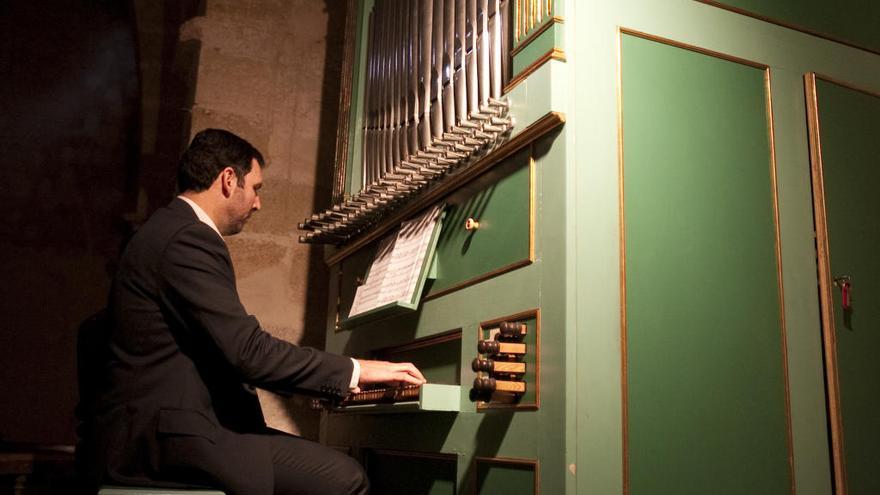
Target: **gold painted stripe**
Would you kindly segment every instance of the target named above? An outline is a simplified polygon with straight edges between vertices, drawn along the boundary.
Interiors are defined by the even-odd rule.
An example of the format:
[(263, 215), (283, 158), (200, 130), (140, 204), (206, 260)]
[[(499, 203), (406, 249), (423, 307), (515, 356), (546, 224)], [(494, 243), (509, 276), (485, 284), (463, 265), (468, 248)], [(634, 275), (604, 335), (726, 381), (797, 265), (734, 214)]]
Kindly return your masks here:
[(652, 41), (688, 50), (718, 58), (761, 69), (768, 69), (769, 65), (709, 49), (643, 32), (627, 28), (619, 27), (620, 32)]
[(394, 212), (364, 235), (346, 246), (340, 248), (326, 259), (326, 264), (333, 266), (359, 250), (397, 226), (404, 220), (426, 207), (436, 203), (460, 187), (466, 184), (539, 138), (547, 134), (565, 122), (565, 114), (551, 111), (531, 124), (521, 132), (502, 144), (492, 152), (467, 167), (462, 169), (453, 176), (420, 196), (408, 205)]
[(845, 81), (821, 74), (815, 72), (815, 79), (820, 80), (840, 86), (847, 89), (861, 93), (868, 96), (880, 98), (880, 90), (874, 90), (859, 86)]
[(880, 55), (880, 51), (848, 41), (844, 39), (819, 31), (804, 27), (795, 23), (790, 23), (779, 19), (766, 16), (740, 8), (728, 5), (718, 1), (712, 0), (695, 0), (702, 3), (738, 14), (753, 18), (779, 26), (797, 31), (853, 48)]
[(517, 54), (544, 32), (556, 24), (564, 24), (564, 19), (560, 17), (552, 17), (537, 29), (530, 33), (527, 37), (520, 41), (514, 49), (510, 51), (511, 58)]
[(629, 467), (628, 448), (629, 444), (628, 431), (628, 389), (627, 346), (626, 289), (626, 256), (624, 166), (623, 129), (622, 46), (622, 30), (618, 28), (617, 45), (617, 124), (618, 146), (618, 194), (619, 238), (620, 316), (621, 362), (622, 426), (622, 453), (623, 495), (628, 495), (630, 490), (629, 479)]
[(830, 265), (824, 182), (818, 100), (815, 73), (805, 74), (805, 89), (807, 105), (811, 171), (813, 183), (813, 195), (818, 265), (823, 344), (826, 367), (825, 371), (832, 456), (834, 487), (836, 495), (847, 495), (846, 470), (844, 455), (844, 440), (839, 395), (840, 391), (838, 378), (836, 334)]
[(440, 297), (461, 289), (481, 282), (497, 276), (531, 264), (535, 259), (535, 244), (536, 204), (535, 200), (536, 178), (536, 167), (534, 157), (534, 141), (529, 144), (529, 213), (528, 258), (520, 260), (500, 268), (485, 273), (458, 283), (454, 285), (427, 295), (422, 299), (426, 301)]
[(536, 238), (535, 234), (536, 222), (536, 199), (537, 177), (536, 165), (534, 157), (534, 141), (530, 143), (529, 162), (529, 243), (528, 258), (531, 263), (535, 260), (535, 242)]
[(565, 52), (557, 48), (553, 48), (537, 59), (524, 69), (508, 82), (507, 86), (504, 87), (503, 92), (507, 93), (513, 89), (517, 85), (528, 77), (532, 73), (539, 69), (542, 65), (551, 60), (566, 61)]

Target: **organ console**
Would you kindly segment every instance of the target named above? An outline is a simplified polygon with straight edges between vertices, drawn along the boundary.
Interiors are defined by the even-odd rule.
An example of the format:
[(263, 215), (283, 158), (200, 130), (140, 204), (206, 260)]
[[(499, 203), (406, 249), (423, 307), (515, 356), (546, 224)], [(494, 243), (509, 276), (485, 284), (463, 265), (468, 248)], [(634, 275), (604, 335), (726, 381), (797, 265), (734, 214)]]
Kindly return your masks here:
[[(795, 30), (802, 19), (789, 19), (785, 28), (716, 6), (743, 2), (694, 2), (514, 0), (350, 0), (332, 200), (301, 221), (300, 241), (321, 245), (329, 268), (325, 348), (340, 354), (415, 363), (429, 380), (419, 389), (365, 390), (321, 414), (321, 441), (363, 461), (377, 493), (488, 494), (652, 493), (658, 487), (710, 494), (726, 487), (759, 487), (770, 493), (793, 492), (795, 486), (833, 486), (824, 460), (848, 442), (829, 446), (826, 415), (841, 410), (826, 402), (821, 356), (807, 332), (787, 332), (784, 328), (820, 328), (822, 311), (805, 303), (820, 284), (806, 274), (817, 273), (812, 221), (798, 214), (813, 206), (804, 186), (822, 177), (797, 161), (833, 153), (831, 146), (810, 154), (803, 143), (820, 141), (833, 123), (851, 131), (842, 112), (818, 116), (849, 90), (831, 81), (802, 83), (803, 72), (817, 68), (874, 92), (879, 56), (852, 46)], [(400, 311), (352, 312), (360, 280), (403, 277), (416, 271), (405, 265), (374, 271), (383, 241), (405, 231), (401, 226), (436, 207), (444, 209), (410, 304)], [(810, 128), (795, 103), (803, 103), (806, 88)], [(678, 294), (696, 286), (697, 303)], [(682, 450), (678, 438), (699, 438)], [(777, 175), (776, 151), (785, 158)], [(843, 1), (837, 11), (857, 10)]]
[[(535, 261), (537, 143), (564, 122), (564, 116), (543, 104), (529, 104), (523, 84), (519, 93), (509, 90), (514, 70), (513, 45), (530, 31), (537, 37), (540, 21), (552, 18), (552, 1), (496, 0), (351, 0), (352, 16), (348, 22), (350, 79), (343, 84), (333, 204), (300, 222), (300, 242), (327, 245), (327, 260), (334, 271), (330, 299), (335, 318), (328, 323), (327, 350), (375, 359), (413, 362), (429, 381), (420, 387), (387, 387), (361, 391), (335, 403), (322, 402), (322, 442), (348, 450), (366, 462), (367, 472), (384, 493), (423, 493), (427, 487), (394, 486), (399, 474), (385, 471), (403, 458), (422, 460), (409, 464), (413, 478), (432, 485), (431, 493), (464, 493), (465, 473), (506, 468), (505, 457), (483, 459), (479, 471), (458, 464), (477, 462), (472, 440), (501, 442), (475, 430), (480, 420), (475, 416), (495, 407), (515, 411), (539, 411), (539, 344), (540, 311), (533, 297), (519, 298), (515, 314), (500, 310), (481, 286), (484, 281), (530, 266)], [(370, 285), (382, 241), (403, 232), (402, 225), (436, 205), (445, 205), (445, 215), (428, 256), (427, 281), (416, 308), (394, 313), (377, 306), (367, 318), (355, 302), (358, 291)], [(537, 454), (522, 462), (524, 475), (537, 479)], [(400, 276), (416, 268), (398, 266), (381, 277)], [(395, 463), (375, 461), (387, 457), (394, 452)], [(454, 485), (443, 489), (450, 472)], [(472, 297), (462, 294), (472, 286), (476, 291)]]

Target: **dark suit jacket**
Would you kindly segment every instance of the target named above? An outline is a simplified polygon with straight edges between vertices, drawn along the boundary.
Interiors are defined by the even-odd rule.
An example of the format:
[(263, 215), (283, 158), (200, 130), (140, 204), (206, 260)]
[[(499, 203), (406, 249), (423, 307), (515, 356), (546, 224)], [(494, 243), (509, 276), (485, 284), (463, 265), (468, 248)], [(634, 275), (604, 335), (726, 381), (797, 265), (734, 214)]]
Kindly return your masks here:
[(248, 315), (239, 300), (230, 256), (223, 238), (199, 220), (190, 206), (177, 198), (169, 206), (156, 212), (131, 240), (124, 253), (111, 290), (108, 312), (109, 346), (95, 353), (95, 393), (85, 394), (91, 403), (81, 405), (83, 439), (79, 454), (90, 481), (133, 484), (218, 483), (231, 492), (250, 495), (271, 494), (272, 468), (262, 413), (253, 386), (284, 393), (297, 392), (341, 396), (347, 393), (353, 366), (350, 359), (291, 344), (264, 333), (255, 317)]

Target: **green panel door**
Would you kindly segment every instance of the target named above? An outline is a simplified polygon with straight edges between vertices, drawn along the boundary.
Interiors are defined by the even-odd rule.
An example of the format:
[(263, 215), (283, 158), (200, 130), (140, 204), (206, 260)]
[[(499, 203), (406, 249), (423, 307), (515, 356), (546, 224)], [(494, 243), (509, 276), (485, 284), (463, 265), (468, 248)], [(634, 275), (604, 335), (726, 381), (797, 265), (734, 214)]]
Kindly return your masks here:
[[(427, 291), (432, 295), (446, 293), (452, 289), (477, 282), (507, 270), (530, 263), (531, 209), (531, 159), (530, 146), (503, 161), (488, 173), (464, 187), (446, 199), (448, 206), (435, 253), (436, 278)], [(466, 230), (465, 225), (468, 219), (476, 220), (479, 224), (478, 229)]]
[(456, 459), (451, 456), (424, 455), (419, 453), (377, 451), (369, 451), (366, 462), (366, 468), (370, 481), (372, 493), (388, 495), (456, 495)]
[(848, 495), (880, 493), (880, 450), (880, 360), (877, 356), (880, 346), (880, 226), (876, 219), (880, 216), (880, 160), (880, 96), (866, 94), (821, 80), (817, 84), (817, 94), (827, 233), (831, 279), (849, 275), (852, 284), (850, 309), (842, 308), (841, 289), (826, 286), (825, 290), (833, 290), (833, 300), (826, 299), (824, 310), (831, 319), (830, 327), (836, 341), (836, 364), (840, 422), (842, 426), (842, 455), (845, 483)]
[(631, 35), (622, 35), (622, 97), (625, 263), (626, 456), (628, 492), (634, 495), (683, 494), (783, 494), (791, 491), (789, 426), (777, 254), (774, 186), (768, 124), (765, 70)]

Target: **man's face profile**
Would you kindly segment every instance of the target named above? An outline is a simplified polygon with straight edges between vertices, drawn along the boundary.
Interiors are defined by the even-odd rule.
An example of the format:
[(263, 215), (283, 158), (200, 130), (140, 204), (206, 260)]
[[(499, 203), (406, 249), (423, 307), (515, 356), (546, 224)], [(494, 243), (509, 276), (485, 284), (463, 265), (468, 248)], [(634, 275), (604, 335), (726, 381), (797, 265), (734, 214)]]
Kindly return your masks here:
[(262, 174), (261, 167), (255, 159), (252, 159), (252, 166), (250, 172), (244, 176), (244, 184), (241, 188), (236, 183), (229, 201), (227, 210), (228, 216), (228, 224), (227, 231), (222, 234), (226, 235), (233, 235), (239, 233), (243, 228), (247, 221), (254, 212), (260, 209), (261, 205), (258, 191), (262, 186)]

